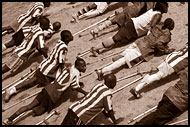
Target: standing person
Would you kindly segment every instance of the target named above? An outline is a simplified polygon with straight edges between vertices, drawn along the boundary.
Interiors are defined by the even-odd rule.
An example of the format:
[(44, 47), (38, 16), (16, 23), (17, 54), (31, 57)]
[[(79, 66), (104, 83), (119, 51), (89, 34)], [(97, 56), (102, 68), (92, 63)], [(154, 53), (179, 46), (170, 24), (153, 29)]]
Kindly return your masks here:
[(175, 51), (168, 55), (165, 59), (157, 68), (158, 72), (152, 75), (145, 75), (145, 76), (142, 80), (136, 87), (131, 89), (130, 91), (137, 99), (141, 97), (139, 91), (146, 86), (154, 82), (154, 81), (161, 80), (161, 79), (166, 77), (172, 74), (173, 73), (177, 73), (182, 70), (186, 67), (188, 66), (188, 44), (186, 44), (184, 48), (180, 49), (179, 51)]
[(94, 2), (94, 3), (86, 7), (85, 7), (79, 11), (75, 14), (72, 15), (72, 19), (71, 22), (79, 22), (77, 21), (83, 18), (90, 17), (94, 17), (98, 15), (101, 15), (104, 11), (105, 13), (105, 11), (108, 7), (110, 3), (111, 2)]
[(132, 18), (121, 28), (119, 30), (113, 37), (110, 37), (101, 43), (96, 46), (91, 48), (91, 51), (94, 56), (96, 56), (101, 52), (98, 50), (108, 48), (116, 44), (117, 43), (122, 43), (126, 44), (126, 45), (135, 40), (139, 37), (146, 35), (149, 30), (161, 21), (161, 18), (163, 13), (167, 13), (168, 9), (168, 3), (166, 2), (157, 2), (154, 8), (149, 10), (145, 13), (136, 18)]
[(174, 86), (170, 86), (166, 91), (163, 96), (161, 101), (160, 101), (156, 110), (145, 117), (138, 122), (135, 123), (135, 125), (163, 125), (167, 123), (177, 116), (178, 116), (188, 109), (188, 67), (183, 70), (179, 72), (178, 73), (180, 80)]
[(2, 28), (2, 32), (7, 30), (9, 34), (10, 33), (13, 32), (17, 32), (21, 30), (24, 26), (32, 26), (37, 22), (38, 22), (40, 17), (44, 15), (45, 11), (44, 13), (44, 9), (50, 6), (50, 2), (36, 2), (35, 5), (31, 6), (33, 7), (31, 8), (27, 11), (27, 13), (21, 15), (15, 20), (13, 20), (11, 24), (9, 25), (11, 26), (7, 26)]
[(109, 26), (117, 24), (118, 27), (120, 28), (124, 26), (126, 22), (127, 23), (131, 18), (137, 17), (151, 9), (153, 9), (155, 5), (155, 2), (131, 2), (134, 4), (130, 6), (126, 6), (123, 10), (124, 11), (116, 15), (117, 16), (110, 20), (109, 19), (104, 22), (101, 24), (96, 28), (90, 31), (90, 32), (94, 39), (98, 34), (99, 32), (109, 27)]
[(68, 47), (67, 47), (70, 41), (73, 41), (73, 37), (70, 31), (66, 30), (63, 30), (60, 35), (62, 37), (58, 41), (56, 45), (50, 54), (50, 56), (43, 60), (36, 71), (33, 77), (32, 77), (28, 80), (14, 87), (7, 88), (5, 91), (5, 102), (8, 102), (10, 98), (12, 95), (22, 91), (26, 88), (31, 87), (38, 84), (39, 86), (43, 86), (52, 82), (55, 78), (55, 74), (60, 67), (64, 68), (66, 59), (66, 56), (68, 51)]
[[(88, 93), (82, 89), (81, 89), (79, 84), (80, 72), (82, 72), (84, 73), (86, 69), (86, 62), (82, 59), (78, 59), (75, 61), (75, 65), (74, 65), (69, 69), (65, 67), (58, 70), (56, 74), (56, 80), (52, 83), (49, 84), (45, 86), (42, 90), (37, 96), (31, 103), (27, 105), (22, 107), (18, 110), (12, 115), (7, 119), (3, 122), (7, 125), (11, 125), (12, 124), (14, 119), (18, 116), (24, 112), (31, 110), (32, 110), (32, 114), (33, 116), (37, 116), (41, 115), (47, 111), (48, 112), (49, 112), (53, 109), (55, 104), (60, 100), (62, 95), (68, 88), (72, 88), (85, 95)], [(84, 84), (82, 83), (80, 83), (80, 84)]]
[[(23, 27), (20, 31), (15, 33), (12, 37), (12, 39), (4, 44), (2, 42), (2, 52), (9, 48), (13, 47), (14, 46), (19, 46), (22, 42), (25, 37), (27, 37), (27, 35), (31, 32), (29, 32), (31, 28), (30, 27), (32, 26), (25, 26), (27, 27)], [(51, 38), (51, 37), (54, 33), (58, 32), (61, 27), (61, 23), (59, 22), (54, 22), (53, 24), (49, 23), (49, 27), (48, 29), (43, 31), (45, 38), (45, 40)], [(39, 23), (41, 19), (42, 21), (44, 17), (42, 17), (44, 16), (40, 17), (39, 21)], [(40, 26), (40, 23), (39, 24)]]
[(98, 76), (98, 80), (102, 80), (102, 78), (103, 74), (108, 73), (124, 65), (126, 65), (130, 68), (136, 64), (143, 61), (147, 61), (146, 62), (152, 59), (156, 54), (160, 54), (160, 55), (164, 54), (168, 54), (174, 51), (174, 49), (170, 49), (168, 48), (168, 44), (171, 40), (171, 33), (170, 31), (174, 29), (174, 22), (171, 18), (167, 18), (164, 22), (164, 24), (162, 25), (157, 25), (152, 28), (147, 36), (146, 36), (140, 40), (137, 41), (129, 45), (120, 55), (117, 56), (112, 60), (115, 61), (111, 64), (99, 70), (95, 70)]
[(48, 29), (49, 28), (49, 24), (50, 22), (48, 18), (44, 17), (44, 18), (40, 20), (40, 26), (37, 25), (29, 27), (27, 36), (24, 38), (20, 46), (16, 47), (16, 48), (11, 55), (6, 61), (4, 65), (2, 65), (2, 73), (4, 73), (10, 70), (11, 73), (15, 72), (22, 64), (26, 62), (31, 52), (35, 47), (39, 52), (41, 54), (46, 58), (48, 57), (47, 53), (47, 49), (45, 47), (44, 35), (43, 31)]
[(61, 124), (62, 125), (84, 125), (86, 124), (103, 109), (104, 109), (103, 113), (111, 118), (114, 124), (118, 124), (120, 122), (120, 118), (116, 120), (114, 114), (111, 100), (112, 94), (110, 90), (114, 88), (116, 84), (116, 76), (112, 74), (111, 74), (104, 76), (104, 83), (101, 83), (92, 88), (92, 90), (81, 100), (76, 102), (69, 107), (68, 112), (63, 121)]

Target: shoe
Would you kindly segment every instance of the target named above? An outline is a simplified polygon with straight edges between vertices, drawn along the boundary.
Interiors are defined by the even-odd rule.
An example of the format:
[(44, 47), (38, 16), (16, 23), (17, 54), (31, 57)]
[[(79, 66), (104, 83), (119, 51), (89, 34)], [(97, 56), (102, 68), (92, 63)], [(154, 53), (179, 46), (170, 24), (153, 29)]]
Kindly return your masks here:
[(13, 122), (7, 119), (3, 121), (3, 124), (8, 125), (12, 125)]
[(94, 40), (98, 35), (98, 33), (95, 33), (94, 30), (91, 30), (90, 33), (93, 37)]
[(78, 22), (78, 18), (76, 14), (73, 14), (72, 17), (71, 23)]
[(16, 88), (15, 87), (11, 87), (5, 90), (5, 96), (4, 100), (7, 104), (9, 101), (11, 96), (15, 93), (16, 93)]
[(141, 98), (142, 96), (134, 89), (136, 88), (132, 88), (130, 91), (131, 94), (137, 99)]
[(95, 49), (95, 47), (92, 47), (90, 50), (90, 51), (93, 55), (93, 56), (97, 57), (99, 54), (98, 50)]
[(101, 70), (95, 70), (96, 74), (97, 72), (98, 80), (101, 81), (103, 80), (103, 75)]

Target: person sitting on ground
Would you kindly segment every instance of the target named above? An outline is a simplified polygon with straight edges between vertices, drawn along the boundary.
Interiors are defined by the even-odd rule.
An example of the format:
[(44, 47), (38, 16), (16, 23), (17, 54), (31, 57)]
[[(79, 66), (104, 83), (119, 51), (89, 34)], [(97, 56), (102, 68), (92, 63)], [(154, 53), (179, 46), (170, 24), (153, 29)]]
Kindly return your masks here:
[(68, 45), (70, 41), (73, 41), (73, 37), (70, 31), (66, 30), (63, 30), (60, 35), (61, 37), (61, 38), (56, 44), (56, 45), (51, 52), (49, 57), (43, 60), (36, 71), (33, 77), (32, 77), (26, 81), (25, 81), (20, 84), (19, 85), (8, 88), (5, 91), (5, 102), (8, 102), (10, 98), (13, 94), (15, 94), (35, 85), (44, 86), (49, 83), (50, 83), (55, 80), (55, 74), (57, 70), (61, 67), (63, 68), (65, 65), (66, 57), (68, 50), (67, 44)]
[(16, 48), (8, 59), (7, 58), (5, 64), (2, 65), (2, 73), (4, 73), (10, 71), (11, 74), (15, 72), (21, 65), (27, 61), (30, 54), (32, 50), (36, 48), (39, 52), (41, 54), (46, 58), (48, 57), (47, 52), (47, 48), (45, 46), (44, 35), (43, 31), (48, 29), (49, 27), (49, 22), (50, 22), (48, 18), (44, 17), (44, 18), (40, 20), (40, 26), (37, 25), (29, 27), (28, 31), (28, 35), (24, 38), (21, 44), (17, 47)]
[(117, 79), (116, 81), (116, 76), (112, 74), (111, 74), (104, 76), (104, 83), (101, 83), (93, 87), (91, 91), (81, 100), (76, 102), (69, 107), (68, 112), (61, 124), (62, 125), (85, 125), (89, 123), (91, 119), (95, 116), (103, 109), (104, 109), (103, 112), (106, 117), (110, 117), (114, 124), (119, 124), (117, 123), (121, 122), (121, 118), (117, 119), (115, 119), (115, 118), (111, 101), (112, 94), (113, 93), (109, 90), (112, 89), (116, 86)]
[(168, 9), (168, 3), (166, 2), (157, 2), (154, 8), (149, 10), (145, 13), (136, 18), (132, 18), (121, 28), (119, 30), (113, 37), (110, 37), (101, 43), (97, 44), (97, 46), (96, 47), (92, 47), (90, 51), (94, 56), (98, 56), (99, 53), (100, 55), (100, 51), (98, 50), (102, 49), (109, 48), (117, 43), (121, 43), (126, 45), (134, 41), (139, 37), (146, 35), (149, 30), (157, 24), (160, 23), (161, 19), (163, 13), (167, 13)]
[(25, 26), (32, 26), (38, 22), (40, 17), (42, 16), (46, 16), (50, 14), (46, 14), (44, 10), (50, 6), (50, 2), (36, 2), (35, 5), (31, 6), (33, 7), (31, 8), (27, 11), (27, 13), (20, 15), (17, 19), (13, 20), (11, 24), (9, 26), (3, 27), (2, 28), (2, 32), (5, 31), (9, 32), (7, 33), (17, 32), (23, 28)]
[(124, 11), (116, 15), (113, 19), (109, 19), (104, 22), (97, 27), (90, 31), (90, 33), (93, 37), (94, 39), (98, 34), (99, 32), (109, 27), (109, 26), (117, 24), (118, 27), (120, 28), (124, 26), (131, 18), (136, 17), (137, 17), (151, 9), (153, 9), (155, 5), (155, 2), (131, 2), (134, 4), (130, 6), (126, 6), (123, 10)]
[[(30, 29), (30, 26), (25, 26), (27, 27), (23, 27), (20, 31), (15, 33), (12, 37), (10, 41), (9, 41), (4, 44), (2, 42), (2, 51), (6, 51), (5, 50), (14, 46), (19, 46), (22, 42), (25, 37), (29, 34), (28, 30)], [(53, 26), (50, 22), (49, 27), (48, 29), (43, 31), (44, 32), (45, 40), (49, 39), (51, 38), (53, 34), (57, 33), (61, 27), (61, 23), (56, 21), (56, 22), (53, 23)], [(39, 21), (45, 17), (42, 16), (39, 20)], [(40, 26), (40, 23), (39, 24)]]
[(136, 99), (143, 97), (140, 94), (140, 90), (144, 88), (146, 86), (154, 82), (154, 81), (161, 80), (161, 79), (166, 77), (172, 74), (173, 73), (177, 73), (183, 69), (188, 66), (188, 44), (186, 44), (184, 48), (180, 49), (179, 51), (175, 51), (168, 55), (165, 59), (157, 68), (158, 72), (152, 75), (145, 75), (145, 76), (142, 80), (136, 87), (131, 89), (130, 92), (135, 96), (133, 97), (138, 98)]
[(174, 29), (174, 22), (171, 18), (167, 18), (164, 22), (164, 24), (162, 25), (157, 25), (152, 28), (147, 36), (146, 36), (140, 40), (129, 45), (120, 55), (116, 56), (113, 60), (114, 61), (112, 64), (105, 67), (99, 70), (95, 70), (98, 76), (98, 80), (102, 80), (102, 78), (101, 78), (104, 73), (109, 73), (114, 70), (124, 65), (126, 65), (130, 68), (136, 64), (143, 61), (147, 61), (146, 62), (150, 60), (157, 54), (168, 54), (174, 51), (174, 49), (170, 49), (168, 48), (168, 44), (171, 40), (171, 33), (170, 31)]
[(71, 22), (78, 22), (78, 20), (88, 17), (94, 17), (100, 15), (105, 12), (105, 11), (108, 7), (111, 2), (95, 2), (90, 5), (86, 7), (85, 7), (79, 11), (75, 14), (72, 15), (72, 19)]
[(18, 116), (24, 112), (31, 110), (32, 110), (32, 115), (35, 116), (39, 116), (46, 112), (50, 112), (53, 108), (56, 103), (61, 99), (61, 97), (69, 87), (85, 95), (88, 93), (79, 87), (84, 84), (83, 83), (79, 83), (80, 72), (82, 72), (84, 73), (86, 69), (86, 63), (83, 59), (79, 59), (79, 58), (75, 61), (75, 65), (73, 66), (69, 69), (65, 67), (58, 70), (56, 74), (56, 80), (52, 83), (49, 84), (45, 86), (42, 90), (37, 96), (31, 103), (27, 105), (22, 107), (18, 110), (12, 115), (7, 119), (3, 122), (7, 125), (9, 125), (13, 124), (14, 119)]
[(146, 116), (138, 122), (135, 123), (135, 125), (163, 125), (167, 123), (187, 110), (188, 110), (188, 67), (185, 68), (185, 69), (179, 72), (178, 73), (180, 79), (174, 86), (170, 86), (166, 91), (163, 96), (161, 101), (160, 101), (156, 110), (156, 111), (153, 112)]

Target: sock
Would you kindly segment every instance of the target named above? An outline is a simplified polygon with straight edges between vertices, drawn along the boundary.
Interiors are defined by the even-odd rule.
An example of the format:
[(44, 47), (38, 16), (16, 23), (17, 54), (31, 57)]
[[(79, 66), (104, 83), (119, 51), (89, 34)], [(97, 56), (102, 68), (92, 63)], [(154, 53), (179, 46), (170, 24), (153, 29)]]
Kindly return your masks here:
[(6, 50), (8, 48), (5, 46), (6, 45), (2, 43), (2, 51)]
[(94, 31), (94, 33), (98, 33), (99, 31), (103, 31), (101, 30), (108, 28), (111, 24), (112, 26), (112, 22), (109, 20), (108, 20), (104, 22), (92, 31)]

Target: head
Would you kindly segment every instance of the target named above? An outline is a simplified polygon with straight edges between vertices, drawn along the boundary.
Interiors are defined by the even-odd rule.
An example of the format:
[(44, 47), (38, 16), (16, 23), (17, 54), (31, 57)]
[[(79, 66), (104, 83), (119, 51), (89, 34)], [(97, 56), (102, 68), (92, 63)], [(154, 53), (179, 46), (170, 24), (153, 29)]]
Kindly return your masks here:
[(166, 28), (170, 30), (173, 30), (175, 25), (174, 20), (170, 18), (167, 18), (164, 22), (164, 27), (163, 25), (162, 29), (166, 29)]
[(107, 87), (113, 89), (116, 85), (117, 80), (115, 75), (113, 74), (107, 74), (109, 75), (105, 75), (104, 78), (104, 82)]
[(54, 31), (58, 31), (61, 27), (61, 23), (59, 22), (54, 22), (53, 25), (53, 29)]
[(50, 6), (50, 2), (43, 2), (44, 6), (44, 8), (46, 8)]
[(48, 30), (50, 22), (49, 19), (43, 16), (41, 18), (40, 16), (39, 23), (40, 21), (40, 26), (42, 29), (43, 30)]
[(77, 60), (75, 62), (75, 68), (76, 68), (80, 71), (78, 72), (83, 72), (83, 74), (86, 70), (86, 62), (81, 58), (77, 58)]
[(166, 2), (157, 2), (153, 10), (156, 11), (160, 11), (163, 15), (163, 13), (167, 13), (168, 11), (168, 3)]
[(65, 42), (66, 45), (68, 45), (70, 41), (73, 41), (73, 36), (69, 30), (63, 30), (60, 35), (61, 35), (61, 39), (64, 43)]

